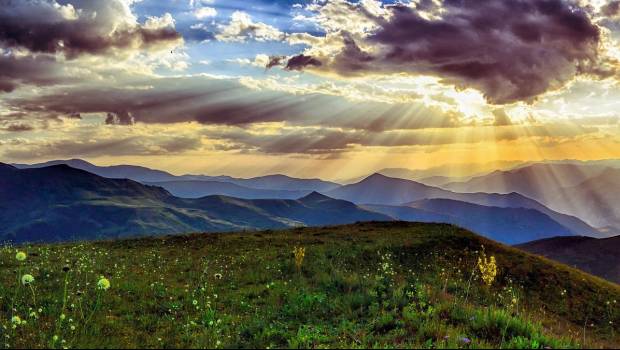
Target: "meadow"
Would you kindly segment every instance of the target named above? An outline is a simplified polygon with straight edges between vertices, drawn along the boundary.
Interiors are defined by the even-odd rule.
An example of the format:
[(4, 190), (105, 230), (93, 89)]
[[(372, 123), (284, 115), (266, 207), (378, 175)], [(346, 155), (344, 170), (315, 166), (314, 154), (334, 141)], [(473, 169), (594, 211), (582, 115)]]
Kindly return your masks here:
[(274, 231), (205, 234), (68, 244), (5, 246), (0, 249), (0, 347), (11, 348), (327, 348), (337, 347), (366, 348), (596, 348), (620, 346), (620, 307), (620, 286), (536, 256), (488, 240), (451, 225), (390, 222)]

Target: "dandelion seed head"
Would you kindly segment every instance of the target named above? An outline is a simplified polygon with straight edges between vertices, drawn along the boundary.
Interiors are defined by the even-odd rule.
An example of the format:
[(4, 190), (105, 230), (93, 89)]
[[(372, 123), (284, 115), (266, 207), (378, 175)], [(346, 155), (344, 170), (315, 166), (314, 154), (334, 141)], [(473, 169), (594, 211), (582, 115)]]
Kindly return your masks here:
[(30, 284), (34, 282), (35, 280), (35, 279), (32, 275), (28, 274), (24, 274), (21, 279), (21, 283), (25, 286)]
[(110, 287), (111, 286), (110, 281), (102, 276), (97, 283), (97, 288), (101, 290), (108, 290)]

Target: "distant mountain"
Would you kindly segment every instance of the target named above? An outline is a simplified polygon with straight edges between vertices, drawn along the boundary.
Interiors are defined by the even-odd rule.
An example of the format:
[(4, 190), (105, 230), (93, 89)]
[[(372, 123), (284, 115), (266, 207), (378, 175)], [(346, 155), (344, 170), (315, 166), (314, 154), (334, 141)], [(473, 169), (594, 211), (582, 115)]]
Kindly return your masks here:
[(517, 247), (528, 252), (544, 256), (550, 259), (555, 260), (570, 266), (578, 268), (584, 271), (616, 283), (620, 284), (620, 236), (603, 239), (596, 239), (589, 237), (557, 237), (535, 241), (519, 245)]
[[(515, 244), (555, 236), (570, 236), (574, 233), (568, 228), (563, 226), (548, 216), (534, 209), (514, 208), (504, 208), (484, 206), (458, 201), (446, 199), (430, 199), (413, 202), (406, 205), (412, 208), (426, 212), (448, 217), (449, 222), (468, 229), (500, 242), (510, 244)], [(405, 219), (399, 216), (398, 218)]]
[(18, 168), (23, 169), (47, 167), (57, 165), (67, 165), (73, 168), (83, 170), (106, 178), (123, 179), (129, 179), (140, 182), (174, 181), (177, 177), (164, 171), (150, 169), (145, 167), (130, 165), (100, 166), (95, 165), (80, 159), (71, 159), (69, 160), (55, 160), (42, 163), (32, 164), (13, 164)]
[(425, 185), (414, 181), (390, 177), (376, 173), (359, 182), (343, 186), (327, 192), (325, 194), (331, 197), (350, 201), (359, 204), (399, 205), (408, 202), (433, 197), (439, 197), (448, 195), (449, 191), (434, 187)]
[(340, 185), (336, 183), (317, 179), (305, 179), (295, 178), (280, 174), (270, 175), (244, 179), (235, 178), (227, 181), (239, 185), (258, 189), (273, 190), (311, 191), (325, 192), (340, 187)]
[(131, 180), (106, 178), (64, 165), (59, 165), (41, 168), (20, 169), (0, 163), (0, 240), (18, 242), (105, 239), (140, 235), (261, 229), (311, 225), (327, 225), (376, 220), (393, 220), (388, 216), (366, 210), (346, 201), (332, 199), (315, 193), (296, 200), (247, 200), (221, 196), (212, 196), (195, 199), (184, 199), (176, 197), (160, 187), (144, 185)]
[(472, 178), (470, 177), (457, 177), (437, 176), (433, 176), (429, 177), (417, 179), (417, 181), (426, 185), (432, 186), (439, 187), (446, 184), (456, 182), (462, 182), (467, 181)]
[(275, 190), (271, 190), (252, 188), (238, 185), (234, 183), (217, 181), (167, 181), (165, 182), (145, 182), (145, 184), (162, 187), (175, 196), (183, 198), (197, 198), (214, 195), (221, 195), (235, 197), (245, 199), (293, 199), (299, 198), (310, 193), (310, 191)]
[(549, 201), (557, 210), (579, 216), (592, 225), (599, 227), (611, 227), (613, 232), (617, 234), (620, 230), (620, 169), (608, 169), (603, 172), (584, 181), (574, 186), (564, 188), (557, 191), (551, 195)]
[(457, 193), (426, 185), (413, 181), (388, 177), (380, 174), (375, 174), (355, 184), (346, 185), (335, 190), (325, 193), (330, 197), (348, 200), (357, 204), (368, 204), (390, 206), (400, 206), (405, 203), (413, 202), (423, 199), (448, 199), (480, 205), (504, 208), (519, 208), (534, 209), (550, 217), (555, 221), (568, 228), (575, 234), (584, 235), (600, 236), (600, 232), (578, 218), (553, 211), (540, 203), (517, 193), (501, 194), (477, 193)]
[(226, 176), (188, 175), (177, 176), (163, 171), (151, 169), (139, 166), (127, 165), (103, 166), (97, 166), (83, 160), (77, 159), (69, 160), (57, 160), (30, 165), (26, 164), (13, 164), (20, 169), (33, 168), (40, 168), (55, 165), (65, 164), (77, 169), (81, 169), (100, 176), (115, 179), (129, 179), (144, 183), (161, 182), (184, 181), (214, 181), (231, 183), (250, 188), (268, 190), (303, 191), (327, 191), (341, 186), (337, 183), (315, 179), (301, 179), (279, 174), (263, 176), (245, 179)]
[(459, 192), (465, 192), (508, 193), (515, 192), (536, 200), (555, 209), (554, 202), (549, 199), (554, 197), (558, 191), (565, 187), (575, 186), (588, 179), (601, 174), (607, 169), (605, 166), (597, 165), (559, 164), (538, 163), (517, 168), (507, 171), (496, 171), (487, 175), (475, 177), (468, 181), (444, 184), (443, 188)]

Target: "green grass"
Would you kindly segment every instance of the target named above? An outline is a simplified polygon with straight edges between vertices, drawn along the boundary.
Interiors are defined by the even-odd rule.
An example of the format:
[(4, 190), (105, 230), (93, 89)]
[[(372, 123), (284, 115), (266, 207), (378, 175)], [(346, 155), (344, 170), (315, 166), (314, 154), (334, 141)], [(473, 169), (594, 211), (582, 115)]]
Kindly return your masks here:
[[(224, 348), (274, 347), (317, 348), (321, 347), (532, 348), (616, 347), (620, 345), (618, 334), (620, 287), (556, 263), (497, 244), (450, 225), (392, 223), (367, 223), (345, 226), (227, 234), (211, 234), (79, 244), (7, 247), (0, 250), (0, 346), (14, 348), (77, 347), (161, 347)], [(500, 273), (490, 287), (484, 286), (476, 272), (476, 262), (483, 244), (487, 255), (496, 257)], [(296, 269), (293, 250), (296, 245), (307, 248), (301, 269)], [(96, 289), (100, 275), (110, 279), (111, 288), (105, 291)], [(28, 287), (17, 282), (26, 273), (34, 275), (35, 282)], [(19, 263), (15, 258), (17, 249), (28, 253), (28, 259)], [(18, 316), (27, 323), (11, 323), (12, 316)]]

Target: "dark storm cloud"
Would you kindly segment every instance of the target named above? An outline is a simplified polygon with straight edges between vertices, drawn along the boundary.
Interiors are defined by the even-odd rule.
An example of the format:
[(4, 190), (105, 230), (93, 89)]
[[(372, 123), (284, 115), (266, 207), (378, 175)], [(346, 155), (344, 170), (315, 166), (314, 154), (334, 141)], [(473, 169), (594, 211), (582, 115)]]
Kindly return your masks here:
[(23, 48), (40, 53), (63, 53), (72, 58), (84, 53), (97, 54), (103, 53), (111, 49), (140, 49), (180, 42), (181, 36), (172, 25), (170, 18), (150, 19), (144, 24), (137, 24), (126, 4), (119, 0), (94, 1), (82, 0), (75, 0), (65, 5), (61, 5), (54, 0), (0, 0), (0, 42), (9, 47)]
[[(416, 8), (400, 4), (388, 7), (392, 15), (387, 19), (378, 16), (372, 19), (379, 27), (367, 37), (354, 39), (347, 33), (343, 34), (344, 48), (332, 57), (312, 57), (324, 63), (319, 69), (330, 70), (345, 76), (362, 75), (368, 73), (402, 73), (435, 75), (459, 88), (474, 88), (480, 90), (490, 103), (503, 104), (518, 101), (529, 101), (549, 90), (559, 88), (578, 74), (613, 75), (597, 67), (600, 38), (599, 28), (590, 20), (588, 13), (571, 1), (559, 0), (526, 0), (506, 1), (484, 0), (444, 0), (438, 16), (431, 19), (421, 11), (435, 11), (433, 1), (424, 1)], [(365, 52), (359, 47), (373, 46), (376, 50)]]

